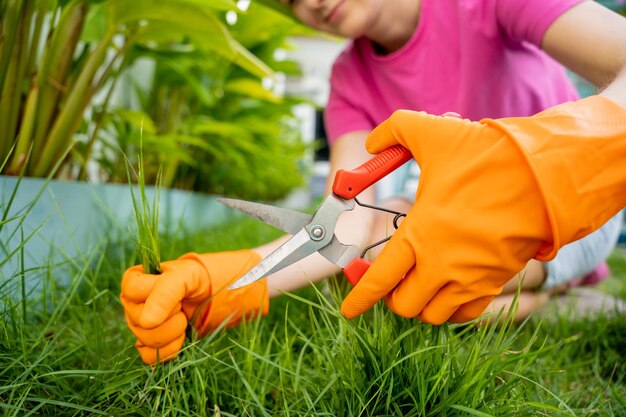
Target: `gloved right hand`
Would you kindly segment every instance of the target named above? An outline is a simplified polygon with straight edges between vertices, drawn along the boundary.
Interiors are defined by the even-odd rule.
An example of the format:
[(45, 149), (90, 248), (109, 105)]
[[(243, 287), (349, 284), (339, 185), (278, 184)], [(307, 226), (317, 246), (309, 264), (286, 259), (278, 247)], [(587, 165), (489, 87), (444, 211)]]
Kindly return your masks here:
[(128, 326), (137, 338), (136, 346), (144, 363), (149, 364), (166, 361), (175, 358), (183, 343), (188, 322), (191, 321), (200, 337), (224, 324), (228, 327), (235, 326), (244, 318), (251, 318), (258, 314), (266, 315), (269, 308), (269, 298), (265, 279), (235, 290), (228, 290), (228, 286), (260, 261), (260, 255), (250, 249), (230, 252), (213, 253), (200, 255), (193, 253), (187, 254), (173, 261), (161, 262), (161, 275), (144, 274), (141, 264), (130, 268), (124, 274), (122, 282), (121, 300), (123, 305)]
[(580, 238), (601, 226), (626, 205), (626, 109), (602, 97), (596, 96), (549, 109), (534, 116), (472, 122), (454, 117), (439, 117), (420, 112), (397, 111), (370, 134), (367, 141), (368, 152), (377, 153), (397, 143), (409, 149), (422, 169), (414, 206), (379, 256), (342, 303), (342, 313), (349, 318), (358, 316), (383, 297), (391, 310), (405, 317), (416, 317), (431, 324), (440, 324), (446, 321), (463, 322), (477, 317), (501, 290), (503, 285), (523, 268), (528, 260), (534, 258), (543, 261), (553, 258), (560, 247)]

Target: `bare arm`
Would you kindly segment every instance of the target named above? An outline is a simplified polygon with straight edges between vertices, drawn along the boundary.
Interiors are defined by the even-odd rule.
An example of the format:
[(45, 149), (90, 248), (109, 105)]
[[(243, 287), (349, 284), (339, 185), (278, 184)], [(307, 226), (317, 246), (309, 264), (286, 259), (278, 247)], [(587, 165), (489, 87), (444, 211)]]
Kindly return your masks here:
[(626, 107), (626, 19), (593, 1), (586, 1), (573, 7), (555, 20), (545, 33), (542, 44), (543, 49), (562, 64), (603, 90), (600, 94)]
[[(292, 291), (307, 285), (311, 282), (316, 282), (328, 276), (340, 272), (339, 268), (316, 253), (307, 258), (268, 277), (268, 285), (271, 297), (277, 296), (286, 291)], [(330, 193), (335, 172), (340, 169), (353, 169), (372, 157), (366, 150), (364, 145), (368, 132), (364, 131), (347, 133), (332, 144), (330, 152), (330, 172), (326, 186), (326, 194)], [(362, 247), (373, 240), (370, 235), (375, 219), (374, 213), (370, 210), (364, 209), (357, 206), (353, 211), (345, 213), (341, 216), (335, 231), (339, 239), (346, 244), (356, 244)], [(286, 236), (255, 249), (262, 257), (266, 256), (290, 237)], [(359, 199), (364, 202), (371, 203), (375, 201), (375, 187), (371, 187), (360, 194)]]
[(626, 107), (626, 69), (624, 69), (614, 81), (603, 91), (599, 94), (610, 99), (624, 107)]

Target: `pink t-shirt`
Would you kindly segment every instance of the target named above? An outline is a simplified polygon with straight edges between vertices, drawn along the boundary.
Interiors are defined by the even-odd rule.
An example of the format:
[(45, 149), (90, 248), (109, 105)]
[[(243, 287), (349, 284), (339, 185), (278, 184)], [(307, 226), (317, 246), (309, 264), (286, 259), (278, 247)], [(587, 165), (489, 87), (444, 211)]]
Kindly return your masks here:
[(454, 111), (471, 120), (516, 116), (528, 116), (555, 105), (578, 97), (563, 68), (538, 48), (546, 30), (557, 17), (582, 0), (422, 0), (420, 21), (411, 39), (399, 50), (386, 56), (377, 55), (368, 39), (356, 39), (343, 51), (334, 64), (331, 77), (331, 92), (325, 114), (326, 129), (331, 143), (343, 134), (359, 130), (371, 130), (398, 109), (422, 110), (432, 114)]

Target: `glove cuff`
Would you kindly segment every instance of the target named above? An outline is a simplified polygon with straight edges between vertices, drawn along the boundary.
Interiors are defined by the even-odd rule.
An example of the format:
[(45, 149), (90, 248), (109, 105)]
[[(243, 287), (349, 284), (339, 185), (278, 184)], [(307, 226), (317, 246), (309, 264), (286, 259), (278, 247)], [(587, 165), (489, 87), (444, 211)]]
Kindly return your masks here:
[(626, 171), (623, 164), (626, 159), (626, 109), (606, 98), (599, 96), (592, 96), (581, 100), (556, 106), (528, 118), (486, 119), (480, 122), (491, 125), (503, 131), (522, 152), (533, 174), (543, 198), (550, 221), (552, 236), (547, 236), (536, 256), (538, 260), (544, 261), (552, 259), (563, 245), (579, 239), (600, 227), (626, 205)]
[(232, 327), (237, 325), (243, 320), (248, 320), (260, 316), (265, 316), (269, 310), (269, 293), (267, 287), (267, 280), (264, 278), (246, 286), (232, 290), (227, 287), (258, 263), (262, 259), (256, 251), (246, 249), (237, 251), (203, 254), (190, 253), (184, 255), (179, 259), (193, 260), (201, 264), (207, 271), (211, 287), (210, 291), (211, 295), (195, 314), (194, 326), (201, 337), (221, 326)]

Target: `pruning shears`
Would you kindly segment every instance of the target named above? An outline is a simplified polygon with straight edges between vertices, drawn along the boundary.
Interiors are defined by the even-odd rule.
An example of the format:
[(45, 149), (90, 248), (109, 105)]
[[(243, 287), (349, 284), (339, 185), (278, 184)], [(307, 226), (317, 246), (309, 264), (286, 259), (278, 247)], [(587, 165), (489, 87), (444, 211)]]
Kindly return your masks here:
[(345, 245), (338, 240), (334, 233), (338, 218), (343, 212), (353, 210), (356, 204), (369, 208), (388, 212), (395, 215), (393, 222), (395, 228), (398, 228), (398, 220), (407, 214), (361, 203), (356, 197), (361, 192), (404, 164), (412, 158), (410, 151), (399, 145), (395, 145), (382, 152), (352, 171), (340, 170), (335, 175), (331, 194), (326, 198), (313, 215), (292, 210), (259, 203), (241, 200), (222, 198), (218, 201), (286, 232), (293, 236), (254, 267), (230, 285), (230, 289), (242, 287), (266, 276), (274, 273), (316, 252), (341, 268), (351, 284), (355, 285), (367, 270), (371, 263), (364, 258), (366, 251), (390, 239), (390, 236), (361, 250), (357, 245)]

